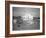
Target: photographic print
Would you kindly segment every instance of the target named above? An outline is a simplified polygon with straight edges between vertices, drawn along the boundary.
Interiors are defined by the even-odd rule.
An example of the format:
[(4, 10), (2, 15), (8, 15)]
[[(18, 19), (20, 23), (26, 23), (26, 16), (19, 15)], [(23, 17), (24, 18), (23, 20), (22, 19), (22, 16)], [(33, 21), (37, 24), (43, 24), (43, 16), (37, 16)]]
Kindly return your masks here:
[(18, 29), (18, 31), (25, 30), (40, 30), (40, 8), (36, 8), (24, 7), (14, 7), (12, 8), (13, 14), (12, 12), (13, 16), (13, 19), (12, 17), (13, 21), (13, 26), (12, 24), (13, 28), (13, 31), (17, 31)]
[[(5, 7), (9, 7), (9, 8), (7, 8), (8, 11), (7, 12), (9, 11), (9, 13), (7, 13), (7, 17), (8, 19), (7, 19), (7, 22), (9, 22), (9, 24), (6, 26), (9, 33), (8, 34), (6, 34), (8, 36), (8, 34), (11, 34), (9, 36), (30, 36), (30, 35), (43, 35), (44, 34), (44, 23), (43, 22), (44, 22), (44, 13), (43, 14), (44, 10), (43, 9), (44, 9), (44, 3), (32, 3), (32, 4), (30, 2), (6, 2), (6, 5), (9, 5)], [(9, 19), (9, 18), (11, 18)], [(24, 4), (25, 3), (25, 4)], [(29, 3), (30, 3), (30, 4)], [(37, 4), (38, 4), (38, 5)], [(9, 21), (8, 21), (9, 20)], [(8, 26), (8, 27), (7, 26)], [(9, 29), (8, 28), (9, 28)], [(7, 32), (6, 33), (7, 33)]]
[[(35, 33), (35, 32), (42, 32), (42, 19), (41, 18), (43, 17), (41, 15), (42, 15), (42, 6), (32, 6), (32, 5), (17, 5), (17, 4), (12, 4), (10, 5), (10, 13), (11, 15), (10, 16), (11, 16), (10, 21), (13, 21), (10, 24), (12, 24), (12, 25), (10, 25), (11, 29), (10, 30), (13, 31), (11, 33), (13, 32), (14, 35), (16, 33), (17, 35), (18, 33), (28, 33), (28, 32), (30, 33), (31, 32), (31, 33), (34, 32)], [(15, 33), (14, 33), (15, 30)], [(12, 14), (11, 13), (12, 13)], [(41, 25), (40, 25), (41, 24)]]

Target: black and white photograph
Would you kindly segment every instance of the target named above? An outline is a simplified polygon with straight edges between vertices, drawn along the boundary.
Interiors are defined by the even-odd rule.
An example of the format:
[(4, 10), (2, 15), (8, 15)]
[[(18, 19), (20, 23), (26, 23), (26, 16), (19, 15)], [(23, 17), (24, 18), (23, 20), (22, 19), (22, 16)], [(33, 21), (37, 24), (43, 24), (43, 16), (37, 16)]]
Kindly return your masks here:
[(20, 33), (18, 34), (23, 33), (33, 33), (38, 32), (36, 33), (41, 32), (42, 32), (42, 6), (37, 6), (33, 5), (35, 6), (31, 5), (21, 5), (15, 4), (11, 4), (10, 7), (10, 33), (12, 34), (16, 34)]
[(28, 30), (39, 30), (40, 28), (40, 8), (35, 8), (23, 7), (14, 7), (12, 8), (13, 14), (12, 12), (13, 16), (12, 19), (13, 19), (12, 23), (13, 21), (13, 26), (12, 24), (13, 28), (12, 30), (15, 31)]

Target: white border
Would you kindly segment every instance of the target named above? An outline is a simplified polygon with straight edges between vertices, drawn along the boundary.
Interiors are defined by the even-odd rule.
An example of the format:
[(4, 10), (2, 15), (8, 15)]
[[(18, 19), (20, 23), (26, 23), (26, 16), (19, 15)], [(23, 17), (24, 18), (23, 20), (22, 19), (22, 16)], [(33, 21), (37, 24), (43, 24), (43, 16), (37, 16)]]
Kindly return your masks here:
[[(42, 10), (42, 6), (30, 5), (22, 5), (14, 4), (10, 4), (10, 34), (17, 34), (28, 33), (37, 33), (42, 32), (42, 14), (43, 16)], [(36, 8), (40, 8), (40, 30), (32, 30), (20, 31), (12, 31), (12, 7), (25, 7)]]

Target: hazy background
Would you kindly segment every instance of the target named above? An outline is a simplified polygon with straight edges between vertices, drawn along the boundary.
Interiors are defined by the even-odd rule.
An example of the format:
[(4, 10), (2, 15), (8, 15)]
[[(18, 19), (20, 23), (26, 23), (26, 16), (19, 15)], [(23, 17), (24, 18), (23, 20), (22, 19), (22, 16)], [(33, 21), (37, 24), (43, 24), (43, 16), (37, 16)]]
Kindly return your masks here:
[(28, 13), (32, 15), (33, 16), (40, 16), (40, 8), (34, 8), (22, 7), (13, 7), (13, 12), (14, 16), (22, 16)]

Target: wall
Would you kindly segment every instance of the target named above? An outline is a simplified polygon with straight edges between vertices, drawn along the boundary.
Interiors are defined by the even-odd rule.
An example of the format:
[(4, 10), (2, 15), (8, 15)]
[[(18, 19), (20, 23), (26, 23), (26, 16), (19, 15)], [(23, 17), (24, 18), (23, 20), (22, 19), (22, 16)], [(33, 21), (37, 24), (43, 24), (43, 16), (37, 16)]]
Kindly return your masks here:
[[(0, 38), (5, 38), (4, 36), (5, 36), (5, 0), (0, 0)], [(40, 35), (40, 36), (24, 36), (24, 37), (16, 37), (16, 38), (46, 38), (46, 35)], [(44, 2), (45, 3), (45, 0), (20, 0), (20, 1), (29, 1), (29, 2)], [(45, 34), (46, 34), (46, 28), (45, 28)], [(46, 13), (45, 13), (45, 16), (46, 16)], [(12, 36), (11, 38), (13, 38)], [(18, 1), (18, 0), (15, 0)], [(46, 18), (45, 18), (46, 19)], [(46, 20), (45, 20), (46, 21)], [(46, 26), (45, 27), (46, 27)], [(10, 37), (9, 38), (10, 38)], [(14, 38), (15, 38), (15, 37)]]

